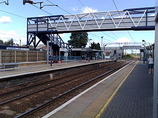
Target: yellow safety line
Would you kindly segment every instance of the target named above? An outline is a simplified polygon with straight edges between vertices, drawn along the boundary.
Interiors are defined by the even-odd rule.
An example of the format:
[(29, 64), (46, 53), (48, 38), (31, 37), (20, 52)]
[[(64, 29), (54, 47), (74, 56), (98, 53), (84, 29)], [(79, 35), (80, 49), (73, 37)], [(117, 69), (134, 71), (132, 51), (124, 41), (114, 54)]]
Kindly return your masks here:
[(119, 85), (116, 89), (112, 94), (108, 100), (107, 101), (99, 112), (96, 116), (95, 118), (100, 118), (102, 114), (106, 109), (109, 104), (112, 100), (113, 98), (116, 94), (119, 89), (122, 85), (129, 75), (133, 70), (137, 64), (139, 62), (137, 61), (136, 65), (135, 65), (124, 79)]

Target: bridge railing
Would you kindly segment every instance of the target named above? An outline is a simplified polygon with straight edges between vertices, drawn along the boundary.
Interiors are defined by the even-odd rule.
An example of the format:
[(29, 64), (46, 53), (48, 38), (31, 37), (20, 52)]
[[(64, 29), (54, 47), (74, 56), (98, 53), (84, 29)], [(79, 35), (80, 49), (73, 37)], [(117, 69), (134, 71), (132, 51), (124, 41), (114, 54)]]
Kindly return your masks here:
[(143, 29), (149, 28), (153, 29), (155, 25), (155, 7), (145, 7), (147, 8), (127, 9), (120, 11), (113, 11), (97, 12), (80, 14), (68, 15), (58, 15), (52, 16), (38, 17), (28, 18), (28, 32), (37, 31), (56, 31), (60, 33), (78, 31), (89, 31), (94, 30), (92, 31), (105, 30), (125, 30), (134, 28)]

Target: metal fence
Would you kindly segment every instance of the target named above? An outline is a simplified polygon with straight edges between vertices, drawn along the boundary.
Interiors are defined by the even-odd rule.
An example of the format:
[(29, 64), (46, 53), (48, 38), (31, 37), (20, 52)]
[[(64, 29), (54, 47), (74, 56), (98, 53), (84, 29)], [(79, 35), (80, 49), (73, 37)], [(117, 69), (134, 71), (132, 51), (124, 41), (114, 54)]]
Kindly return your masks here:
[(81, 56), (53, 56), (51, 57), (50, 55), (49, 60), (55, 61), (53, 62), (60, 61), (74, 61), (81, 60)]

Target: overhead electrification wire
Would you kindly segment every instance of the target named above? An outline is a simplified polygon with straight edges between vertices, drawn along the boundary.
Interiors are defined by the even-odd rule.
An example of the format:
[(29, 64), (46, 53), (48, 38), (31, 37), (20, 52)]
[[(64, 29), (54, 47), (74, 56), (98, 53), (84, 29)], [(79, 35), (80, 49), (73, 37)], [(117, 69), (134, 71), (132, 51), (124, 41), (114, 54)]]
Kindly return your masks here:
[[(71, 15), (74, 15), (61, 7), (57, 6), (58, 8), (62, 10)], [(54, 3), (48, 0), (45, 0), (54, 5), (56, 5)], [(94, 34), (91, 35), (95, 35), (95, 36), (100, 38), (101, 37)]]
[[(115, 7), (117, 10), (121, 18), (121, 15), (116, 4), (114, 0), (112, 0), (115, 6)], [(129, 31), (127, 31), (132, 40), (135, 42)], [(123, 21), (124, 26), (126, 27), (125, 23)]]
[[(102, 38), (101, 37), (95, 34), (91, 33), (90, 34), (98, 38)], [(112, 41), (109, 39), (103, 38), (109, 41)]]
[[(4, 10), (0, 10), (2, 12), (4, 12), (18, 17), (25, 19), (27, 19), (27, 17), (25, 17), (18, 15), (14, 13), (9, 12)], [(53, 15), (45, 10), (41, 9), (43, 11), (51, 15)], [(33, 6), (39, 9), (41, 8), (38, 7), (32, 4)]]
[[(14, 13), (8, 12), (9, 11), (0, 10), (2, 12), (7, 13), (14, 16), (24, 19), (28, 19), (25, 17), (21, 16)], [(8, 34), (0, 32), (2, 33), (0, 34), (7, 35), (8, 35)], [(19, 36), (22, 37), (26, 37), (24, 36)], [(18, 35), (13, 35), (16, 36)]]
[[(59, 6), (57, 6), (58, 8), (62, 10), (71, 15), (74, 15), (71, 13)], [(56, 5), (54, 3), (49, 0), (45, 0), (54, 5)], [(91, 33), (93, 35), (95, 35), (95, 36), (100, 38), (101, 37), (96, 35)], [(82, 4), (83, 6), (85, 5), (83, 4)], [(111, 37), (110, 34), (109, 37)], [(114, 35), (116, 36), (115, 33)], [(107, 35), (106, 33), (105, 35)], [(106, 40), (108, 40), (107, 38)], [(113, 37), (112, 36), (112, 38), (113, 38)]]
[[(69, 14), (72, 15), (72, 13), (71, 13), (59, 6), (56, 6), (59, 8)], [(56, 5), (54, 3), (49, 0), (45, 0), (54, 5)], [(79, 1), (82, 5), (86, 7), (81, 1)], [(110, 37), (114, 39), (112, 36), (108, 35)], [(112, 33), (118, 38), (113, 32)], [(106, 34), (103, 32), (106, 36), (108, 34)], [(90, 12), (90, 11), (89, 10), (89, 12)], [(99, 36), (98, 35), (98, 37), (99, 37)]]
[(7, 11), (1, 10), (0, 11), (3, 12), (4, 12), (18, 17), (25, 19), (27, 19), (27, 18), (13, 13)]
[[(110, 37), (112, 37), (110, 38), (117, 40), (115, 38), (109, 35), (104, 32), (101, 32), (104, 34)], [(88, 13), (92, 12), (88, 10), (90, 9), (87, 9), (87, 7), (79, 0), (77, 0), (90, 12)], [(118, 38), (120, 37), (116, 36), (112, 31), (110, 32), (114, 34), (113, 35), (117, 37)]]
[[(58, 8), (66, 12), (67, 13), (73, 15), (71, 13), (61, 7), (57, 5)], [(55, 5), (55, 4), (48, 0), (45, 0), (54, 5)]]
[(47, 10), (41, 9), (35, 5), (33, 4), (31, 5), (45, 12), (45, 13), (49, 13), (47, 14), (52, 15), (51, 13), (46, 11)]

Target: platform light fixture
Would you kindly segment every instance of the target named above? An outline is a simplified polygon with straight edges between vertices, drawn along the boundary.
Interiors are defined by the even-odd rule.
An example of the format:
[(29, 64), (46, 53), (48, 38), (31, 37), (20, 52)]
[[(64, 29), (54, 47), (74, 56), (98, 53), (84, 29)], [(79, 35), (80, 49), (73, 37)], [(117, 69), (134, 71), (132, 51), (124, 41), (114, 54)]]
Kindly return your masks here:
[(99, 47), (103, 48), (103, 40), (104, 36), (101, 36), (101, 46)]

